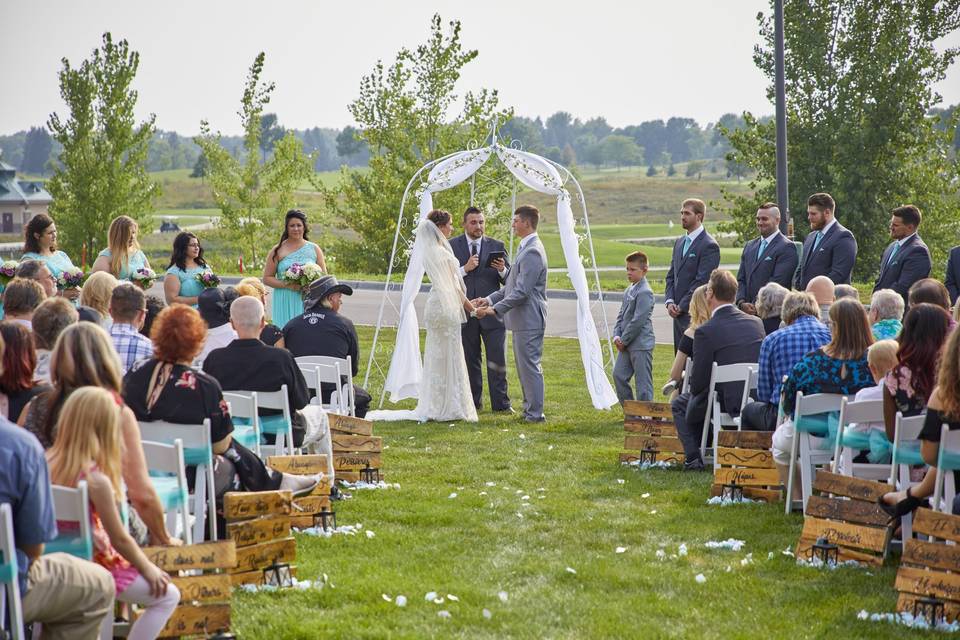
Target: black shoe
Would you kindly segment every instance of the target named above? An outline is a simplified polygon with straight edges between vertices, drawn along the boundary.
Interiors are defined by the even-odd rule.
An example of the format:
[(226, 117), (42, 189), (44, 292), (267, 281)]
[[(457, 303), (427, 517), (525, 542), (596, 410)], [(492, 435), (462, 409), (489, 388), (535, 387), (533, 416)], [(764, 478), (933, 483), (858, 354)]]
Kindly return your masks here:
[(882, 510), (891, 516), (888, 522), (888, 526), (893, 524), (901, 517), (914, 511), (920, 507), (931, 508), (928, 500), (911, 495), (908, 487), (906, 493), (906, 497), (894, 505), (889, 505), (883, 501), (884, 496), (880, 496), (877, 501)]
[(698, 457), (699, 458), (690, 459), (685, 461), (683, 467), (684, 471), (705, 471), (705, 465), (702, 459)]
[(542, 423), (546, 421), (545, 416), (534, 417), (532, 416), (525, 416), (524, 421), (530, 423)]
[(513, 408), (508, 406), (509, 407), (494, 410), (494, 413), (503, 414), (514, 414), (516, 413), (514, 409)]

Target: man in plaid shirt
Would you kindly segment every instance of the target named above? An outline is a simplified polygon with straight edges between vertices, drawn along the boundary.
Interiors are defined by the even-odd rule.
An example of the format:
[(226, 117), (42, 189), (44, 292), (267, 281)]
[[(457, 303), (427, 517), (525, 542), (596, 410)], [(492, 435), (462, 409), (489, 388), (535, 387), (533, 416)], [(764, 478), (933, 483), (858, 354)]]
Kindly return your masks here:
[(757, 395), (759, 401), (747, 403), (741, 415), (743, 429), (773, 431), (776, 427), (783, 376), (789, 376), (793, 368), (805, 355), (830, 342), (831, 338), (830, 330), (819, 319), (820, 310), (815, 298), (808, 292), (789, 292), (784, 300), (781, 317), (787, 326), (772, 333), (763, 340), (760, 350)]
[(153, 346), (150, 340), (139, 333), (146, 316), (146, 303), (144, 291), (132, 283), (118, 285), (112, 292), (109, 311), (113, 321), (109, 333), (120, 359), (122, 373), (125, 374), (136, 362), (153, 356)]

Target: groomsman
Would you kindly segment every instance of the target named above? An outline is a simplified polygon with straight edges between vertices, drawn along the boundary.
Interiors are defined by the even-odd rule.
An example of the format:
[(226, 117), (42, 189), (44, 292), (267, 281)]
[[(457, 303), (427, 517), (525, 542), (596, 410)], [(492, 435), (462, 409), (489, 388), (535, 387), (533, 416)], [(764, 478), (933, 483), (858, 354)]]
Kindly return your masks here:
[(712, 271), (718, 267), (720, 262), (720, 251), (717, 243), (704, 228), (705, 206), (704, 201), (697, 199), (688, 199), (683, 202), (681, 212), (681, 225), (687, 233), (675, 242), (670, 267), (666, 275), (665, 304), (668, 313), (673, 319), (673, 330), (675, 353), (678, 346), (680, 338), (690, 323), (689, 308), (691, 297), (696, 288), (707, 283)]
[(951, 300), (951, 304), (957, 304), (960, 293), (960, 246), (955, 246), (950, 252), (946, 268), (946, 273), (945, 284), (949, 292)]
[(795, 245), (779, 231), (781, 214), (775, 203), (763, 203), (756, 213), (756, 223), (760, 236), (746, 244), (742, 253), (737, 277), (738, 285), (736, 297), (736, 305), (740, 310), (753, 315), (757, 315), (755, 304), (759, 290), (770, 282), (775, 282), (790, 290), (799, 259)]
[(875, 292), (881, 289), (892, 289), (901, 295), (906, 302), (910, 287), (917, 281), (928, 277), (932, 268), (932, 263), (929, 250), (918, 234), (918, 228), (921, 222), (921, 211), (915, 205), (903, 205), (893, 210), (889, 228), (893, 240), (884, 252), (880, 265), (880, 272), (873, 290)]
[(838, 222), (834, 216), (836, 202), (828, 193), (815, 193), (808, 198), (807, 215), (811, 231), (804, 240), (800, 271), (797, 273), (795, 289), (804, 291), (810, 280), (819, 275), (827, 276), (835, 284), (849, 284), (858, 249), (857, 243), (852, 233)]
[[(468, 318), (461, 328), (464, 353), (474, 403), (478, 411), (482, 405), (483, 376), (481, 340), (486, 351), (488, 384), (492, 411), (512, 412), (507, 389), (505, 354), (506, 333), (503, 320), (499, 316), (491, 314), (482, 318)], [(481, 210), (471, 206), (465, 210), (463, 218), (464, 234), (451, 238), (450, 244), (460, 264), (469, 299), (485, 298), (500, 289), (505, 280), (508, 270), (505, 247), (502, 242), (485, 236), (485, 218)], [(504, 257), (490, 261), (493, 252), (499, 252)]]

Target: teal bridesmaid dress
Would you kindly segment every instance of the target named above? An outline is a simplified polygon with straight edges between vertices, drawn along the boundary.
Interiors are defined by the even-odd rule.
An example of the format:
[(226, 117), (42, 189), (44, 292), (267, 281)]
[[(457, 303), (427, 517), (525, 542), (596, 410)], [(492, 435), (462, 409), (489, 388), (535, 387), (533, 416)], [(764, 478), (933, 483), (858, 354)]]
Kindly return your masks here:
[[(274, 288), (272, 296), (272, 323), (282, 329), (288, 321), (304, 313), (303, 300), (300, 292), (284, 288)], [(316, 264), (316, 253), (317, 245), (308, 241), (304, 246), (284, 257), (277, 265), (276, 277), (283, 281), (283, 275), (287, 269), (295, 263), (305, 264), (310, 263)]]
[[(130, 255), (127, 264), (121, 264), (120, 272), (117, 276), (118, 280), (131, 280), (131, 275), (140, 269), (146, 267), (147, 261), (145, 254), (141, 250), (137, 250), (137, 252), (131, 256)], [(112, 255), (109, 248), (101, 251), (97, 256), (110, 258)]]
[[(196, 276), (207, 271), (211, 271), (209, 267), (204, 266), (200, 266), (184, 270), (175, 265), (167, 269), (166, 274), (177, 276), (180, 282), (180, 287), (178, 295), (184, 297), (190, 297), (199, 296), (205, 287), (196, 279)], [(195, 303), (192, 307), (197, 308)]]
[(65, 252), (61, 251), (57, 251), (51, 256), (47, 256), (32, 252), (27, 252), (21, 257), (20, 261), (29, 260), (38, 260), (45, 263), (52, 275), (57, 279), (64, 270), (75, 267), (72, 262)]

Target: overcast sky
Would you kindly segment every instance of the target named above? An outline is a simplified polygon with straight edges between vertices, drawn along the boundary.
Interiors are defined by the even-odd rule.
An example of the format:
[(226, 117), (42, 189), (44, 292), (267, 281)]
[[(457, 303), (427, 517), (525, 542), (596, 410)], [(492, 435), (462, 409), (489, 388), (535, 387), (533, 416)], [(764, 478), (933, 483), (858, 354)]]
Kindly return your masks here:
[[(525, 0), (469, 2), (273, 0), (269, 2), (204, 0), (21, 0), (4, 7), (0, 52), (3, 68), (0, 133), (9, 133), (44, 123), (52, 111), (64, 112), (56, 78), (62, 56), (77, 64), (90, 55), (105, 30), (128, 40), (142, 56), (137, 82), (140, 116), (155, 112), (159, 128), (195, 135), (203, 117), (225, 133), (239, 133), (237, 112), (245, 74), (258, 51), (266, 51), (265, 79), (277, 82), (269, 110), (278, 113), (281, 124), (290, 128), (341, 127), (352, 123), (346, 105), (356, 96), (360, 78), (371, 70), (377, 59), (392, 62), (399, 47), (414, 47), (426, 39), (431, 15), (439, 10), (444, 20), (461, 19), (463, 46), (480, 50), (478, 59), (468, 65), (457, 89), (499, 88), (503, 105), (513, 106), (520, 115), (545, 117), (562, 109), (582, 119), (603, 115), (614, 127), (673, 116), (688, 116), (705, 125), (727, 112), (773, 113), (765, 97), (766, 81), (752, 63), (751, 52), (758, 39), (755, 15), (770, 6), (766, 0), (647, 0), (638, 2)], [(955, 63), (946, 80), (936, 87), (948, 104), (960, 102), (960, 70)], [(960, 46), (960, 34), (954, 34), (942, 46)]]

